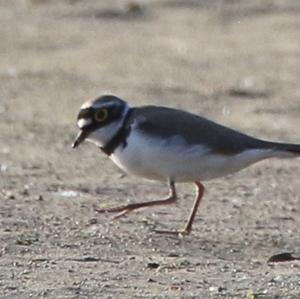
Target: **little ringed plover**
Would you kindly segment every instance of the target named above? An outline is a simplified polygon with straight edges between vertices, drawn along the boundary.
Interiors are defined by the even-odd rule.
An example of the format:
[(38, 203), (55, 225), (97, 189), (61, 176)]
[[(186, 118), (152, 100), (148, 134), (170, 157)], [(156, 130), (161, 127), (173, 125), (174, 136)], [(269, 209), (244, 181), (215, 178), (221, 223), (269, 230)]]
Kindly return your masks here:
[(136, 203), (105, 209), (95, 209), (99, 213), (108, 212), (117, 213), (115, 219), (138, 209), (158, 205), (165, 205), (174, 203), (177, 198), (175, 183), (180, 182), (194, 182), (197, 189), (197, 196), (187, 222), (183, 229), (179, 231), (157, 231), (162, 233), (187, 234), (191, 232), (193, 221), (204, 192), (204, 187), (201, 182), (220, 177), (236, 172), (252, 164), (267, 158), (291, 158), (300, 157), (300, 145), (265, 141), (251, 137), (194, 114), (180, 110), (159, 106), (152, 106), (130, 107), (127, 102), (115, 96), (109, 95), (103, 95), (95, 100), (84, 103), (79, 112), (77, 119), (77, 124), (80, 130), (72, 146), (76, 147), (85, 140), (89, 141), (97, 145), (119, 167), (127, 173), (150, 179), (168, 182), (170, 192), (168, 197), (160, 200)]

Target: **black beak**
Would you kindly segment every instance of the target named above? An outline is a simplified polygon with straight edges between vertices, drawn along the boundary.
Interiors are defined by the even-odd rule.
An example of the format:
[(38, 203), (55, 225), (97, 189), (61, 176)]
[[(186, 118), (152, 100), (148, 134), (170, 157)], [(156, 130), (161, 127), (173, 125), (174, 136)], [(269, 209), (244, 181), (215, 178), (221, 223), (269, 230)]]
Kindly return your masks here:
[(82, 129), (78, 134), (75, 139), (72, 145), (72, 148), (76, 148), (79, 144), (83, 142), (89, 134), (89, 130), (85, 129)]

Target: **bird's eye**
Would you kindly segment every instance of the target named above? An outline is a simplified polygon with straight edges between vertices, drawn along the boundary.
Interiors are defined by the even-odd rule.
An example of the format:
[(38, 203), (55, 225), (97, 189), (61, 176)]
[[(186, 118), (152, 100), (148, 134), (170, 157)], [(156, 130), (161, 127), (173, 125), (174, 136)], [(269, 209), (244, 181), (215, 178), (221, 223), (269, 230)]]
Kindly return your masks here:
[(94, 119), (98, 122), (102, 122), (106, 120), (108, 115), (108, 113), (107, 109), (99, 109), (101, 110), (97, 110), (94, 115)]

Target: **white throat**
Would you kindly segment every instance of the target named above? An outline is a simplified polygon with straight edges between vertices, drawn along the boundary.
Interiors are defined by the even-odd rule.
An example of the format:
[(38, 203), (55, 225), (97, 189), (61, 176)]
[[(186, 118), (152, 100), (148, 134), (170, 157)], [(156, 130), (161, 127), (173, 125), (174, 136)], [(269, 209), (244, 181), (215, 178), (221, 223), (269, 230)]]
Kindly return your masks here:
[(123, 125), (125, 119), (130, 109), (129, 105), (125, 105), (124, 111), (121, 117), (122, 118), (117, 119), (111, 123), (98, 129), (94, 131), (87, 137), (87, 141), (91, 142), (95, 144), (100, 147), (104, 147), (115, 135), (120, 129)]

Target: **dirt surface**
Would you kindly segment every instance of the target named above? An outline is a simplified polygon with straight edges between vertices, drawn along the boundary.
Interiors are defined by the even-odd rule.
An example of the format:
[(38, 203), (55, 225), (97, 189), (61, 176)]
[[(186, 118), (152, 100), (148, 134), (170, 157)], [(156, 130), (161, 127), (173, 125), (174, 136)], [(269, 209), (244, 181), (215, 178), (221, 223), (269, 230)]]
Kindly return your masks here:
[(111, 206), (128, 202), (158, 199), (168, 193), (165, 184), (122, 175), (107, 157), (91, 144), (85, 144), (75, 151), (70, 146), (77, 131), (75, 119), (81, 103), (104, 93), (112, 93), (126, 99), (133, 105), (153, 103), (182, 108), (205, 116), (258, 137), (300, 143), (300, 1), (196, 1), (188, 0), (131, 2), (125, 1), (83, 1), (1, 0), (0, 5), (0, 294), (0, 299), (25, 298), (224, 298), (251, 299), (300, 298), (300, 261), (267, 265), (268, 257), (285, 251), (300, 256), (300, 183), (300, 160), (271, 160), (260, 163), (233, 176), (205, 183), (206, 193), (191, 235), (182, 238), (155, 234), (153, 228), (181, 228), (193, 203), (193, 185), (179, 185), (180, 201), (172, 207), (143, 210), (116, 221), (111, 221), (111, 215), (97, 215), (92, 206)]

